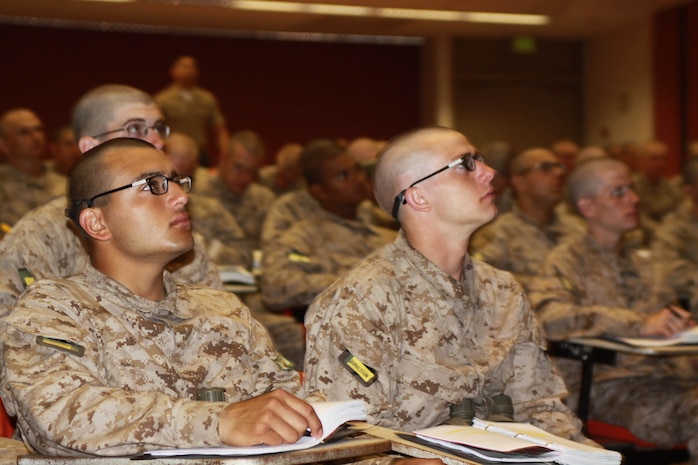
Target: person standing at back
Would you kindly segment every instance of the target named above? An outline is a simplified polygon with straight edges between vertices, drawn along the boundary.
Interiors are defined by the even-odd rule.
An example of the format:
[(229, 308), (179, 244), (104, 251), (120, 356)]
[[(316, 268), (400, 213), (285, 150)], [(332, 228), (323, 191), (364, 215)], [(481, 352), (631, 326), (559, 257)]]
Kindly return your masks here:
[[(155, 101), (162, 111), (173, 130), (187, 134), (195, 140), (200, 151), (201, 165), (207, 167), (216, 165), (218, 160), (227, 150), (229, 135), (224, 118), (216, 98), (211, 92), (198, 86), (199, 71), (195, 58), (186, 55), (176, 58), (170, 69), (171, 85), (155, 95)], [(208, 152), (210, 147), (215, 152)]]

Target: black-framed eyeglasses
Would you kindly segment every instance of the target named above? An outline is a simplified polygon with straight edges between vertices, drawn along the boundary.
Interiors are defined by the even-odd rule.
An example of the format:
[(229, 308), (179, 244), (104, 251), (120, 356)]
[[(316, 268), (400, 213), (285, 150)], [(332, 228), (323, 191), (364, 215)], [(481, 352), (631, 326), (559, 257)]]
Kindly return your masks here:
[(406, 191), (418, 184), (440, 173), (456, 166), (461, 165), (468, 171), (475, 171), (476, 167), (477, 167), (476, 162), (484, 162), (484, 158), (482, 154), (478, 152), (464, 154), (456, 160), (424, 177), (414, 182), (407, 188), (402, 190), (395, 198), (392, 210), (392, 215), (397, 221), (400, 205), (407, 203), (405, 197)]
[(540, 162), (522, 170), (517, 173), (519, 175), (523, 175), (533, 171), (540, 171), (546, 173), (550, 173), (554, 170), (557, 169), (564, 173), (566, 171), (566, 167), (563, 163), (559, 162), (549, 161), (543, 161), (545, 162)]
[(162, 195), (168, 192), (170, 181), (179, 185), (183, 192), (187, 193), (191, 191), (193, 180), (191, 176), (183, 175), (177, 175), (172, 178), (169, 178), (163, 175), (155, 175), (146, 178), (96, 195), (90, 198), (75, 203), (84, 202), (88, 208), (91, 208), (95, 199), (110, 194), (133, 187), (141, 186), (145, 184), (149, 187), (149, 191), (154, 195)]
[(158, 121), (150, 127), (146, 122), (138, 121), (128, 123), (124, 126), (120, 128), (108, 131), (92, 136), (94, 138), (98, 138), (110, 134), (122, 131), (126, 133), (127, 137), (142, 139), (146, 137), (150, 130), (154, 130), (164, 139), (168, 137), (170, 133), (170, 128), (164, 121)]

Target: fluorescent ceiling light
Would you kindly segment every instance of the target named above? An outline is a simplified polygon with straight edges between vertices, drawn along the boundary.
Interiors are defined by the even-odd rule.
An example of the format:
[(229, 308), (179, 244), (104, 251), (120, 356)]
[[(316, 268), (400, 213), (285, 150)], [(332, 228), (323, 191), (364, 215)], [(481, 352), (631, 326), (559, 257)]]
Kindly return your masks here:
[(255, 0), (228, 0), (228, 7), (236, 9), (297, 13), (304, 13), (347, 16), (382, 17), (386, 18), (415, 20), (469, 22), (527, 25), (544, 25), (549, 23), (549, 17), (544, 15), (456, 11), (452, 10), (438, 10), (395, 8), (380, 8), (329, 4)]

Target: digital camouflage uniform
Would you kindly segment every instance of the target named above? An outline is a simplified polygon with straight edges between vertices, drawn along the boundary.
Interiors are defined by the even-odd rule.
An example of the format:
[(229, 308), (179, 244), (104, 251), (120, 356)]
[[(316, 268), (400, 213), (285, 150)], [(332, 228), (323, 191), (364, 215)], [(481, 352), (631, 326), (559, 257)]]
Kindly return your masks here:
[[(587, 336), (638, 336), (643, 322), (648, 315), (655, 313), (673, 299), (673, 292), (668, 287), (660, 269), (647, 250), (635, 250), (624, 246), (619, 257), (605, 250), (589, 234), (570, 242), (556, 247), (548, 256), (539, 274), (532, 282), (529, 298), (548, 338), (555, 340)], [(690, 439), (689, 448), (695, 458), (698, 445), (698, 391), (695, 374), (689, 358), (677, 357), (657, 358), (618, 354), (615, 366), (600, 364), (595, 365), (590, 411), (591, 418), (627, 427), (640, 438), (666, 447)], [(581, 366), (579, 361), (558, 359), (557, 364), (572, 393), (570, 401), (577, 400)]]
[(299, 221), (303, 219), (322, 218), (326, 216), (328, 212), (322, 208), (315, 198), (306, 190), (304, 189), (282, 195), (275, 200), (266, 215), (261, 235), (261, 241), (263, 249), (266, 244), (273, 244), (274, 240), (281, 235)]
[(698, 281), (698, 217), (694, 211), (693, 202), (685, 201), (674, 211), (667, 214), (661, 224), (655, 231), (652, 247), (653, 255), (667, 267), (669, 279), (678, 295), (690, 300), (690, 307), (694, 313), (698, 312), (698, 295), (696, 295), (696, 285)]
[[(267, 333), (233, 294), (175, 282), (167, 272), (164, 277), (167, 296), (159, 302), (137, 296), (126, 287), (87, 265), (83, 273), (72, 277), (37, 282), (22, 295), (6, 321), (5, 357), (6, 373), (0, 392), (9, 412), (17, 415), (17, 422), (24, 438), (38, 452), (50, 455), (126, 455), (163, 447), (201, 447), (222, 445), (218, 435), (218, 416), (228, 403), (195, 401), (199, 388), (222, 387), (226, 389), (226, 402), (237, 402), (262, 394), (269, 387), (282, 388), (292, 393), (301, 393), (298, 373), (284, 368), (283, 359), (273, 347)], [(62, 347), (83, 348), (84, 354), (39, 343), (38, 336), (66, 342)]]
[(226, 210), (219, 200), (211, 197), (195, 194), (189, 194), (189, 201), (187, 208), (191, 216), (194, 230), (204, 237), (209, 255), (214, 262), (223, 265), (241, 265), (249, 269), (252, 262), (252, 255), (251, 244), (245, 238), (245, 234), (231, 213)]
[(511, 272), (526, 291), (530, 282), (536, 274), (547, 254), (551, 250), (558, 244), (576, 235), (581, 235), (586, 231), (582, 220), (569, 214), (563, 215), (555, 214), (551, 223), (547, 225), (541, 225), (530, 218), (514, 204), (510, 211), (503, 214), (490, 223), (480, 229), (471, 237), (469, 250), (473, 256), (497, 268)]
[[(464, 281), (456, 281), (410, 246), (401, 231), (395, 241), (369, 257), (320, 295), (310, 307), (306, 320), (308, 332), (305, 365), (305, 382), (308, 395), (320, 394), (332, 399), (361, 399), (366, 402), (369, 421), (385, 426), (409, 431), (442, 423), (449, 418), (449, 406), (466, 398), (473, 398), (477, 416), (484, 419), (488, 416), (492, 397), (502, 392), (512, 398), (516, 421), (527, 421), (560, 436), (582, 440), (581, 424), (559, 398), (567, 393), (563, 382), (553, 371), (552, 364), (544, 351), (542, 338), (521, 287), (510, 275), (469, 257), (463, 263)], [(377, 380), (366, 388), (337, 359), (346, 350), (377, 373)]]
[(665, 214), (673, 210), (680, 204), (683, 199), (681, 192), (672, 185), (669, 179), (663, 178), (656, 184), (651, 184), (643, 175), (637, 174), (633, 176), (633, 189), (640, 199), (638, 206), (639, 211), (644, 215), (656, 222), (660, 222)]
[(245, 233), (248, 240), (252, 242), (252, 247), (256, 248), (260, 239), (261, 232), (266, 213), (274, 202), (275, 196), (271, 190), (257, 183), (251, 183), (242, 195), (231, 192), (218, 176), (210, 177), (210, 182), (205, 184), (197, 185), (197, 193), (218, 199), (234, 217)]
[(684, 198), (683, 193), (675, 187), (669, 179), (662, 178), (658, 184), (650, 184), (645, 177), (636, 173), (633, 177), (633, 189), (640, 199), (638, 205), (638, 209), (640, 216), (641, 227), (644, 233), (645, 239), (645, 243), (649, 245), (653, 239), (656, 230), (663, 221), (664, 216), (678, 207)]
[(7, 164), (0, 164), (0, 223), (5, 223), (12, 226), (25, 214), (57, 197), (65, 195), (66, 189), (65, 178), (49, 170), (37, 177), (26, 174)]
[[(25, 287), (20, 270), (27, 269), (35, 279), (71, 276), (82, 271), (90, 259), (77, 233), (73, 231), (71, 222), (64, 215), (66, 200), (63, 196), (27, 214), (0, 242), (0, 317), (7, 313)], [(217, 267), (209, 258), (202, 237), (198, 234), (194, 234), (195, 242), (194, 249), (168, 265), (168, 269), (173, 272), (173, 278), (184, 283), (205, 285), (217, 289), (223, 289)], [(301, 361), (304, 350), (303, 329), (290, 316), (255, 313), (255, 317), (266, 326), (280, 351), (297, 363)], [(0, 332), (3, 325), (0, 321)]]
[(280, 236), (266, 246), (263, 258), (263, 272), (261, 282), (263, 300), (269, 308), (276, 310), (308, 306), (315, 297), (343, 274), (372, 252), (392, 241), (395, 236), (395, 231), (364, 224), (358, 221), (347, 220), (328, 213), (324, 218), (301, 220)]

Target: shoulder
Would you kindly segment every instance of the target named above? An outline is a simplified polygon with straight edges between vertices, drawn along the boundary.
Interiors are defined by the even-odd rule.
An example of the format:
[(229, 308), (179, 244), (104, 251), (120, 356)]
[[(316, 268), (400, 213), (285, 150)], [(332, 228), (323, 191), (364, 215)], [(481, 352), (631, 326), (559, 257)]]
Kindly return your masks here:
[(255, 199), (268, 201), (269, 203), (273, 202), (276, 197), (273, 191), (259, 183), (253, 181), (249, 186), (246, 192), (246, 196)]
[(509, 293), (516, 295), (522, 292), (522, 287), (510, 272), (497, 268), (477, 258), (472, 257), (471, 262), (476, 279), (478, 288), (483, 292), (488, 293), (493, 293), (497, 295), (504, 293)]

